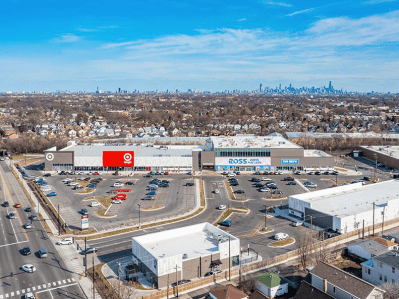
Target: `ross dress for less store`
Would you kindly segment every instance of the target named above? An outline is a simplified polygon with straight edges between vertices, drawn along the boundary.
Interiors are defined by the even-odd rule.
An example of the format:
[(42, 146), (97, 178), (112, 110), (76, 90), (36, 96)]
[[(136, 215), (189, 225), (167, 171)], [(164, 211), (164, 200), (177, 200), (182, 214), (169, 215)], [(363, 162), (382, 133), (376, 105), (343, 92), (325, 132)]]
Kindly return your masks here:
[(319, 170), (332, 169), (334, 165), (334, 158), (322, 151), (314, 150), (305, 150), (301, 147), (289, 141), (277, 133), (265, 136), (245, 135), (194, 138), (168, 138), (162, 137), (145, 139), (139, 138), (126, 140), (122, 143), (91, 143), (91, 144), (68, 142), (68, 147), (58, 150), (54, 147), (45, 151), (45, 171), (71, 170), (94, 171), (113, 171), (117, 170), (130, 172), (135, 171), (162, 171), (179, 172), (209, 170), (220, 171), (229, 171), (284, 170), (288, 171), (308, 169)]

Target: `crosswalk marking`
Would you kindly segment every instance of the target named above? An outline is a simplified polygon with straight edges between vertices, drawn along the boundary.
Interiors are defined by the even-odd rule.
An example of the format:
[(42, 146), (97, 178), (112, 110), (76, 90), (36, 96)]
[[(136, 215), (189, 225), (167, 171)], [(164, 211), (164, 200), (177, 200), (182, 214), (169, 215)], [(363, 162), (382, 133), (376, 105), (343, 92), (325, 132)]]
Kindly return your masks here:
[[(9, 293), (4, 294), (0, 294), (0, 299), (2, 299), (14, 297), (23, 294), (31, 292), (36, 291), (43, 289), (50, 288), (53, 286), (57, 288), (59, 287), (68, 286), (67, 283), (72, 283), (76, 281), (76, 279), (72, 277), (70, 278), (69, 278), (54, 282), (35, 286), (33, 286), (29, 288), (13, 291)], [(43, 292), (47, 290), (43, 290), (39, 292)]]

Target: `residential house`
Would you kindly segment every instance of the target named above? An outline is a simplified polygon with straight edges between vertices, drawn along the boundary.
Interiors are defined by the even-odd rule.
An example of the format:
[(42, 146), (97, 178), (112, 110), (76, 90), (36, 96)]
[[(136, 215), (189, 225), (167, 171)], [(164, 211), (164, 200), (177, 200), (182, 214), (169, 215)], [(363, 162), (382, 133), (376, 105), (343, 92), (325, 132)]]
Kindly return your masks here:
[(399, 254), (396, 252), (388, 252), (381, 255), (372, 258), (372, 259), (361, 264), (362, 266), (362, 278), (367, 281), (377, 285), (385, 283), (399, 283)]
[(323, 262), (319, 262), (310, 273), (311, 277), (311, 285), (337, 299), (383, 299), (384, 291), (378, 288), (374, 285), (366, 281), (348, 273), (336, 267)]
[(175, 136), (179, 134), (180, 133), (178, 129), (176, 128), (175, 127), (172, 131), (172, 136)]
[(76, 137), (77, 133), (76, 131), (72, 129), (73, 130), (69, 130), (67, 133), (69, 138), (70, 137), (72, 138)]
[(384, 253), (389, 252), (389, 249), (385, 246), (382, 245), (376, 241), (372, 239), (367, 239), (349, 245), (347, 246), (348, 252), (349, 254), (361, 259), (365, 261), (370, 259), (375, 256), (377, 256)]
[(209, 298), (212, 299), (244, 299), (248, 298), (247, 294), (230, 284), (223, 286), (213, 290), (209, 292)]
[(87, 135), (87, 131), (83, 129), (80, 129), (77, 133), (78, 136), (81, 137), (85, 137)]
[(301, 284), (296, 293), (293, 299), (332, 299), (335, 297), (333, 297), (319, 289), (313, 286), (304, 280)]
[(268, 272), (263, 274), (256, 277), (255, 284), (256, 289), (263, 293), (264, 294), (272, 298), (276, 296), (279, 296), (288, 293), (288, 281), (279, 277), (280, 276), (276, 274), (271, 272)]

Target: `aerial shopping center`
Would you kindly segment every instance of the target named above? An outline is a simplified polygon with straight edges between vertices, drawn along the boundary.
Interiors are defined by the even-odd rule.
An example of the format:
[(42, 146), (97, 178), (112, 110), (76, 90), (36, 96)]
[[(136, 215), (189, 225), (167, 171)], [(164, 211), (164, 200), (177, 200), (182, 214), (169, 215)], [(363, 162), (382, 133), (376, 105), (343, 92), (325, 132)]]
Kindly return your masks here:
[(302, 147), (286, 139), (281, 135), (276, 133), (267, 136), (245, 135), (209, 137), (172, 137), (135, 138), (116, 142), (106, 141), (87, 143), (78, 143), (69, 140), (67, 147), (60, 149), (54, 147), (45, 151), (45, 163), (44, 170), (49, 171), (73, 170), (88, 171), (158, 171), (179, 172), (208, 170), (221, 171), (267, 171), (284, 170), (288, 171), (297, 170), (319, 170), (332, 169), (334, 165), (334, 158), (326, 153), (318, 150), (306, 150)]

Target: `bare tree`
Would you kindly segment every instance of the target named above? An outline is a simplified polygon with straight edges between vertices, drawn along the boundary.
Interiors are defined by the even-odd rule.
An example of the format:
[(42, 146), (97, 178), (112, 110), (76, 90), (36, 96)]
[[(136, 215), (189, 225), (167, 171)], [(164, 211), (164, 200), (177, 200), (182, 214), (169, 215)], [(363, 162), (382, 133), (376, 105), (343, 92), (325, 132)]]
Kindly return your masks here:
[(296, 243), (298, 247), (298, 252), (300, 260), (300, 263), (303, 269), (307, 269), (306, 268), (313, 257), (312, 250), (314, 247), (313, 245), (316, 240), (314, 231), (308, 229), (306, 230), (301, 230), (301, 232), (299, 236), (296, 241)]
[(384, 295), (384, 299), (395, 299), (399, 298), (399, 285), (395, 283), (387, 283), (377, 286), (381, 289), (385, 291)]
[(127, 282), (118, 280), (119, 279), (111, 279), (113, 280), (109, 280), (110, 284), (114, 290), (117, 295), (118, 293), (118, 299), (131, 299), (136, 297), (136, 288), (134, 287), (134, 283), (130, 281)]

